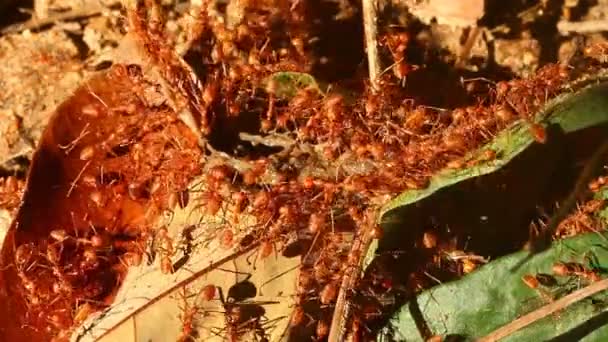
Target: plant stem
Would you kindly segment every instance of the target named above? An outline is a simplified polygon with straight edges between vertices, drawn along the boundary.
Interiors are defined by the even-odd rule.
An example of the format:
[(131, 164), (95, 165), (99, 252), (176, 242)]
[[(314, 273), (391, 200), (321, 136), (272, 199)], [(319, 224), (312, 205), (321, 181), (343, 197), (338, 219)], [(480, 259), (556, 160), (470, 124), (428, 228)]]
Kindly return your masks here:
[(371, 86), (373, 92), (377, 92), (379, 88), (378, 85), (378, 77), (381, 69), (378, 55), (377, 42), (377, 0), (362, 0), (363, 19), (364, 25), (365, 39), (368, 63), (368, 69)]

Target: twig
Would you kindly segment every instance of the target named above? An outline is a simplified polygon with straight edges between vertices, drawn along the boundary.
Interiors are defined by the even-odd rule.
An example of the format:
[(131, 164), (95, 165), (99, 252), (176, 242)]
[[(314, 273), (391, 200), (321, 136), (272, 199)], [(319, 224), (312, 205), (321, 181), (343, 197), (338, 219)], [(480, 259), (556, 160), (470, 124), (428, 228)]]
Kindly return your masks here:
[(377, 0), (362, 0), (362, 5), (364, 26), (365, 38), (368, 62), (368, 69), (372, 90), (374, 92), (378, 91), (378, 78), (381, 68), (378, 54), (377, 43)]
[(200, 147), (204, 149), (207, 144), (202, 131), (205, 131), (205, 135), (209, 133), (210, 127), (207, 116), (207, 110), (201, 103), (200, 96), (203, 87), (201, 81), (193, 70), (165, 40), (164, 32), (156, 32), (159, 30), (151, 30), (151, 26), (163, 27), (162, 8), (157, 0), (148, 1), (144, 3), (140, 0), (121, 0), (127, 11), (127, 18), (129, 25), (129, 29), (133, 34), (145, 57), (149, 59), (150, 70), (159, 76), (156, 81), (161, 85), (161, 91), (182, 122), (188, 126), (197, 138)]
[(482, 31), (478, 26), (473, 26), (468, 33), (467, 38), (465, 42), (462, 46), (457, 57), (456, 66), (461, 68), (465, 66), (466, 63), (470, 57), (473, 47), (476, 43)]
[(60, 21), (75, 20), (83, 19), (99, 15), (102, 13), (105, 8), (100, 5), (98, 6), (92, 6), (88, 8), (79, 8), (66, 12), (54, 14), (40, 19), (33, 17), (26, 22), (9, 26), (1, 30), (0, 33), (4, 34), (21, 32), (27, 30), (41, 29), (42, 28)]
[(345, 336), (347, 332), (347, 325), (349, 321), (352, 309), (350, 300), (347, 297), (348, 292), (355, 287), (361, 275), (361, 271), (359, 267), (364, 259), (373, 239), (371, 228), (376, 221), (376, 217), (373, 210), (368, 213), (363, 227), (362, 227), (360, 235), (356, 237), (351, 248), (351, 254), (355, 254), (359, 256), (358, 265), (352, 265), (356, 268), (350, 272), (346, 272), (343, 278), (333, 314), (328, 340), (328, 342), (341, 342), (345, 340)]
[(508, 336), (517, 331), (541, 319), (565, 308), (572, 304), (582, 300), (599, 292), (608, 289), (608, 279), (604, 279), (572, 293), (521, 317), (498, 329), (478, 340), (478, 342), (488, 342), (497, 341)]
[(239, 138), (244, 141), (250, 142), (254, 146), (261, 144), (270, 147), (281, 147), (287, 149), (293, 147), (296, 142), (292, 139), (284, 135), (276, 134), (271, 134), (266, 136), (262, 136), (251, 134), (244, 132), (239, 133)]
[(562, 34), (577, 33), (591, 33), (604, 32), (608, 31), (608, 20), (592, 20), (577, 22), (565, 21), (561, 21), (557, 23), (557, 27), (558, 31)]
[(48, 12), (49, 2), (48, 0), (34, 0), (34, 9), (35, 17), (40, 20), (45, 18), (48, 16)]

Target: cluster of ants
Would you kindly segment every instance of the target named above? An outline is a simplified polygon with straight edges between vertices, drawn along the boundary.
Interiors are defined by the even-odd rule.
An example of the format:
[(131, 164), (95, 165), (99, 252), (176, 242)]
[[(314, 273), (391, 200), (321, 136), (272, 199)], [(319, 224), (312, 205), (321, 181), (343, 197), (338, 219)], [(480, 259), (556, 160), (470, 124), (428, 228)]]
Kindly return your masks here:
[(12, 211), (16, 209), (19, 205), (23, 193), (24, 185), (25, 185), (23, 181), (14, 176), (8, 176), (8, 177), (0, 179), (0, 207), (7, 210)]
[[(296, 242), (303, 245), (294, 308), (291, 316), (292, 336), (312, 335), (320, 341), (327, 337), (334, 308), (344, 274), (358, 268), (358, 261), (344, 240), (345, 233), (359, 233), (377, 228), (363, 225), (365, 212), (374, 208), (376, 203), (408, 189), (423, 188), (434, 173), (445, 167), (462, 168), (495, 158), (495, 153), (489, 150), (482, 154), (481, 159), (465, 160), (467, 153), (491, 140), (496, 133), (518, 120), (526, 120), (535, 139), (542, 143), (546, 139), (544, 130), (532, 115), (546, 102), (561, 92), (569, 77), (568, 68), (561, 65), (546, 66), (530, 79), (500, 82), (486, 99), (473, 106), (451, 110), (420, 106), (407, 99), (401, 87), (404, 78), (411, 72), (403, 56), (409, 40), (405, 32), (387, 33), (383, 40), (396, 64), (394, 75), (382, 75), (382, 92), (367, 91), (358, 99), (352, 100), (336, 92), (325, 94), (315, 86), (300, 88), (290, 99), (279, 96), (282, 84), (270, 77), (277, 71), (307, 72), (306, 39), (278, 37), (262, 32), (268, 39), (255, 39), (261, 20), (254, 24), (247, 17), (233, 30), (210, 16), (200, 36), (200, 56), (206, 68), (202, 97), (209, 125), (201, 131), (213, 138), (214, 126), (227, 119), (257, 114), (259, 125), (253, 132), (259, 138), (254, 142), (271, 147), (278, 147), (272, 139), (278, 136), (284, 140), (278, 152), (263, 155), (250, 144), (254, 139), (243, 140), (225, 152), (225, 163), (205, 169), (207, 185), (203, 206), (208, 214), (229, 213), (238, 220), (238, 214), (252, 215), (262, 227), (239, 241), (240, 248), (257, 242), (261, 259), (266, 258), (275, 250), (283, 251)], [(355, 340), (365, 334), (365, 321), (383, 314), (377, 306), (359, 304), (360, 309), (352, 321)], [(238, 233), (228, 226), (217, 234), (222, 246), (230, 247)], [(390, 278), (378, 276), (374, 281), (380, 291), (395, 291)], [(462, 266), (470, 273), (477, 264), (463, 257)], [(184, 336), (194, 330), (189, 317), (184, 325)], [(244, 42), (248, 40), (265, 42), (262, 48)], [(315, 165), (317, 171), (309, 172), (306, 165)], [(244, 161), (249, 167), (234, 163), (233, 159)]]
[[(19, 339), (63, 340), (92, 313), (109, 305), (129, 267), (139, 265), (142, 261), (151, 221), (159, 213), (178, 204), (176, 196), (201, 169), (197, 163), (200, 157), (195, 136), (172, 114), (163, 105), (147, 107), (143, 102), (154, 97), (138, 68), (121, 65), (93, 79), (62, 106), (45, 131), (28, 177), (29, 184), (20, 203), (8, 201), (3, 206), (16, 209), (16, 217), (5, 238), (2, 253), (3, 300), (11, 311), (2, 323), (4, 337)], [(17, 196), (24, 185), (10, 176), (2, 184), (2, 193), (12, 190)], [(44, 163), (49, 160), (59, 161), (51, 166)], [(115, 82), (114, 88), (106, 86), (108, 81)], [(58, 183), (54, 177), (58, 174), (63, 181)]]
[(237, 282), (228, 292), (227, 298), (221, 288), (211, 284), (206, 284), (193, 294), (185, 287), (182, 288), (179, 295), (183, 306), (181, 307), (182, 313), (181, 317), (182, 323), (181, 333), (177, 336), (176, 341), (181, 342), (190, 341), (200, 336), (200, 323), (202, 317), (207, 317), (213, 313), (219, 313), (207, 308), (203, 308), (204, 305), (208, 305), (213, 302), (219, 302), (222, 310), (218, 312), (224, 316), (225, 324), (225, 328), (214, 327), (209, 329), (210, 333), (215, 336), (225, 336), (225, 339), (231, 341), (238, 341), (245, 335), (249, 336), (249, 340), (264, 341), (269, 341), (265, 327), (273, 324), (273, 321), (267, 321), (261, 320), (265, 310), (258, 304), (240, 303), (241, 295), (235, 295), (233, 290), (239, 286)]
[[(357, 225), (364, 213), (364, 203), (352, 195), (348, 197), (333, 183), (307, 177), (301, 181), (289, 180), (274, 184), (261, 185), (257, 182), (258, 172), (250, 170), (240, 173), (225, 163), (208, 168), (205, 175), (205, 190), (200, 196), (200, 204), (192, 203), (209, 215), (222, 215), (226, 223), (216, 232), (221, 248), (247, 249), (253, 246), (257, 249), (256, 257), (263, 261), (275, 253), (300, 255), (301, 261), (291, 322), (292, 327), (315, 328), (316, 337), (325, 338), (329, 331), (329, 321), (338, 293), (343, 274), (356, 267), (358, 260), (351, 255), (350, 244), (345, 236), (362, 228)], [(243, 236), (237, 227), (241, 216), (254, 216), (258, 226)], [(173, 239), (167, 236), (166, 230), (160, 229), (162, 238), (168, 246), (162, 250), (172, 250)], [(163, 272), (169, 273), (174, 271), (169, 260), (166, 267), (162, 267)], [(185, 332), (194, 329), (185, 323)], [(242, 327), (244, 321), (232, 322)], [(238, 329), (240, 335), (245, 333), (244, 329)], [(351, 204), (346, 209), (342, 206), (346, 204)]]
[[(262, 259), (298, 245), (301, 263), (290, 324), (294, 336), (312, 336), (319, 341), (327, 338), (343, 276), (358, 272), (362, 251), (353, 250), (346, 236), (382, 235), (381, 229), (364, 217), (401, 191), (426, 187), (431, 176), (443, 168), (461, 169), (496, 158), (496, 152), (487, 150), (475, 159), (467, 159), (468, 153), (488, 142), (499, 132), (519, 120), (526, 121), (535, 139), (542, 144), (547, 136), (534, 115), (546, 102), (562, 92), (571, 75), (565, 65), (548, 65), (528, 79), (497, 82), (487, 96), (478, 99), (476, 104), (451, 110), (414, 104), (402, 86), (417, 69), (407, 63), (406, 53), (410, 40), (406, 30), (386, 32), (379, 40), (384, 53), (393, 59), (393, 74), (384, 73), (379, 81), (381, 92), (366, 88), (356, 100), (335, 91), (324, 92), (313, 86), (298, 89), (293, 96), (285, 97), (280, 91), (285, 85), (271, 77), (278, 72), (308, 73), (315, 62), (311, 46), (315, 42), (304, 2), (296, 2), (292, 7), (250, 2), (241, 21), (231, 26), (204, 6), (192, 30), (193, 44), (185, 59), (199, 70), (200, 84), (185, 75), (166, 42), (160, 18), (146, 22), (145, 14), (135, 11), (131, 16), (131, 25), (168, 80), (186, 99), (184, 103), (198, 116), (201, 136), (206, 140), (202, 164), (195, 153), (180, 157), (180, 151), (193, 150), (193, 138), (177, 127), (165, 132), (161, 126), (175, 125), (174, 119), (145, 122), (150, 136), (138, 142), (80, 147), (74, 152), (82, 162), (94, 161), (101, 152), (125, 157), (113, 165), (118, 175), (101, 185), (85, 171), (78, 181), (93, 184), (87, 191), (89, 200), (103, 208), (107, 195), (157, 203), (154, 213), (193, 206), (209, 215), (231, 217), (217, 234), (221, 246), (228, 249), (256, 246)], [(27, 318), (33, 326), (46, 326), (51, 332), (66, 331), (81, 323), (92, 312), (107, 305), (122, 280), (124, 269), (142, 263), (145, 241), (154, 238), (153, 254), (158, 255), (162, 273), (173, 273), (179, 266), (174, 259), (178, 247), (190, 255), (192, 248), (176, 243), (165, 228), (154, 230), (144, 227), (132, 234), (93, 226), (75, 229), (58, 229), (34, 242), (17, 244), (13, 250), (14, 270), (29, 306), (41, 303), (59, 313)], [(373, 336), (365, 322), (382, 314), (380, 307), (368, 297), (379, 298), (397, 288), (389, 276), (375, 275), (368, 290), (351, 292), (349, 296), (355, 303), (350, 340)], [(231, 340), (237, 340), (250, 325), (238, 314), (239, 304), (224, 305), (227, 325), (233, 328)], [(186, 306), (182, 315), (183, 327), (180, 342), (196, 337), (197, 306)], [(206, 183), (199, 203), (190, 204), (188, 191), (182, 186), (201, 172)], [(255, 217), (257, 227), (242, 237), (233, 227), (243, 215)], [(131, 66), (120, 72), (127, 74), (132, 83), (145, 88), (146, 80)], [(215, 300), (217, 287), (210, 285), (200, 290), (201, 301)], [(140, 117), (134, 116), (129, 125), (115, 134), (132, 135)], [(430, 249), (438, 245), (437, 237), (426, 233), (421, 244)], [(460, 272), (468, 273), (475, 268), (475, 263), (463, 257)], [(232, 142), (221, 141), (222, 130), (237, 131)], [(262, 341), (266, 337), (260, 326), (254, 326)], [(98, 110), (85, 110), (94, 118)], [(147, 167), (147, 159), (156, 161)]]
[[(582, 264), (574, 262), (569, 262), (565, 263), (561, 262), (557, 262), (552, 267), (552, 272), (554, 276), (561, 277), (576, 277), (581, 281), (591, 283), (599, 281), (602, 279), (598, 271), (587, 267)], [(535, 275), (529, 274), (522, 275), (522, 280), (526, 286), (532, 289), (540, 289), (541, 286), (550, 287), (557, 285), (557, 280), (552, 276), (544, 273), (540, 273)]]
[[(118, 268), (137, 265), (142, 260), (139, 251), (139, 242), (131, 239), (118, 239), (110, 240), (110, 235), (100, 229), (97, 233), (78, 237), (70, 235), (64, 230), (52, 230), (45, 244), (28, 243), (19, 245), (14, 252), (14, 267), (24, 291), (23, 295), (26, 299), (30, 316), (26, 322), (35, 327), (48, 325), (50, 331), (68, 331), (72, 326), (81, 324), (95, 310), (106, 305), (101, 301), (90, 298), (105, 298), (119, 280), (118, 276), (124, 272)], [(66, 338), (60, 332), (56, 338)], [(43, 307), (49, 310), (36, 310)]]

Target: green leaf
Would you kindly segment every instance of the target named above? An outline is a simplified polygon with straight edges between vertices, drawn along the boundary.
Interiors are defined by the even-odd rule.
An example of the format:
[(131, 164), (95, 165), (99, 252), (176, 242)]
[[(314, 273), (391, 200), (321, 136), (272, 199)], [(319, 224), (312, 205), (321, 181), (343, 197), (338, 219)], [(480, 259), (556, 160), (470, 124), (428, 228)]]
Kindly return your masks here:
[[(540, 273), (551, 274), (552, 265), (556, 262), (577, 262), (588, 265), (587, 259), (593, 255), (599, 270), (608, 267), (608, 245), (605, 237), (595, 232), (556, 242), (549, 250), (540, 254), (515, 272), (511, 270), (521, 259), (527, 257), (527, 252), (520, 252), (501, 258), (482, 267), (478, 270), (460, 280), (444, 284), (424, 292), (393, 315), (388, 324), (389, 329), (378, 336), (378, 340), (387, 340), (391, 329), (394, 334), (390, 340), (405, 341), (423, 341), (423, 339), (415, 323), (424, 321), (433, 335), (457, 335), (467, 341), (482, 337), (500, 327), (529, 312), (549, 303), (552, 297), (562, 296), (584, 285), (577, 277), (554, 277), (558, 284), (553, 286), (542, 286), (537, 289), (532, 289), (524, 284), (521, 277), (527, 274), (534, 275)], [(605, 308), (608, 301), (608, 293), (602, 292), (573, 304), (553, 315), (548, 316), (507, 337), (503, 341), (544, 341), (553, 338), (572, 341), (582, 339), (597, 341), (608, 339), (608, 328)], [(415, 315), (417, 305), (421, 315)]]
[[(424, 340), (419, 330), (420, 322), (424, 321), (433, 335), (456, 335), (466, 340), (473, 340), (481, 337), (525, 314), (546, 304), (549, 297), (556, 298), (564, 295), (583, 285), (571, 278), (558, 278), (558, 285), (537, 291), (527, 287), (521, 279), (524, 274), (551, 273), (551, 266), (558, 261), (588, 263), (586, 257), (593, 256), (601, 269), (608, 269), (608, 240), (599, 234), (588, 234), (555, 243), (552, 248), (536, 256), (522, 266), (519, 262), (528, 256), (528, 252), (515, 253), (492, 262), (460, 280), (440, 285), (423, 293), (406, 304), (392, 316), (385, 330), (378, 336), (378, 340)], [(422, 200), (464, 181), (493, 173), (503, 168), (535, 143), (534, 139), (525, 122), (519, 122), (497, 135), (489, 144), (470, 154), (467, 158), (476, 159), (488, 149), (495, 150), (497, 158), (468, 168), (456, 170), (446, 169), (433, 176), (427, 189), (406, 191), (386, 205), (381, 211), (381, 222), (385, 230), (384, 240), (402, 234), (399, 229), (407, 229), (413, 218), (402, 213), (415, 211), (404, 211), (405, 207), (415, 209)], [(554, 315), (545, 318), (511, 335), (505, 340), (518, 341), (538, 341), (553, 338), (568, 340), (578, 340), (584, 337), (590, 340), (608, 340), (608, 321), (601, 311), (608, 301), (608, 294), (600, 293), (592, 297), (574, 304)], [(565, 94), (551, 101), (537, 116), (539, 123), (546, 127), (552, 126), (565, 134), (605, 124), (608, 120), (608, 82), (590, 86), (574, 93)], [(369, 265), (375, 256), (378, 247), (385, 240), (374, 241), (367, 251), (364, 266)], [(608, 198), (608, 192), (599, 192), (596, 197)], [(597, 214), (603, 218), (608, 217), (608, 209)]]
[[(402, 210), (415, 204), (441, 190), (470, 179), (493, 173), (504, 167), (519, 155), (536, 142), (526, 121), (519, 121), (498, 134), (491, 142), (468, 155), (466, 159), (479, 159), (486, 150), (491, 149), (496, 152), (496, 158), (485, 162), (481, 162), (469, 168), (457, 169), (446, 169), (439, 172), (431, 178), (428, 187), (424, 189), (405, 191), (385, 205), (381, 210), (379, 217), (385, 232), (383, 240), (374, 240), (367, 251), (363, 265), (363, 270), (369, 265), (375, 256), (379, 245), (386, 239), (392, 239), (396, 230), (407, 227), (409, 217), (403, 217)], [(602, 83), (586, 87), (576, 92), (564, 94), (550, 101), (543, 110), (538, 113), (538, 123), (545, 127), (556, 126), (567, 134), (608, 122), (608, 83)]]
[[(431, 195), (441, 189), (467, 179), (491, 173), (503, 167), (528, 147), (535, 142), (526, 122), (519, 121), (510, 128), (497, 135), (493, 141), (471, 154), (470, 158), (476, 158), (489, 148), (496, 152), (497, 158), (486, 162), (480, 163), (472, 167), (458, 170), (448, 169), (439, 173), (432, 178), (428, 187), (420, 190), (408, 190), (387, 204), (381, 211), (382, 216), (394, 209), (409, 205)], [(608, 121), (608, 82), (584, 89), (578, 92), (566, 94), (552, 100), (538, 116), (548, 118), (539, 122), (545, 127), (552, 124), (559, 125), (566, 134), (594, 126)]]
[(277, 89), (274, 95), (280, 98), (287, 99), (294, 97), (299, 90), (309, 88), (314, 89), (323, 95), (320, 85), (317, 82), (314, 77), (307, 73), (291, 72), (277, 72), (268, 77), (263, 83), (265, 87), (271, 79), (277, 82)]

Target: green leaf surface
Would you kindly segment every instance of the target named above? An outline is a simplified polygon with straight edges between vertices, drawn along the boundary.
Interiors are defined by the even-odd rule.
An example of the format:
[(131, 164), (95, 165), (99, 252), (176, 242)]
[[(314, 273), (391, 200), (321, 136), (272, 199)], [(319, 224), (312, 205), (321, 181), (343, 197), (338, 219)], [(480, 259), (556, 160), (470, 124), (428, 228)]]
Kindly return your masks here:
[[(593, 256), (601, 269), (608, 269), (608, 240), (600, 234), (588, 234), (555, 243), (552, 248), (536, 256), (522, 266), (518, 263), (528, 256), (528, 252), (515, 253), (492, 262), (460, 280), (444, 284), (426, 291), (405, 305), (392, 316), (384, 332), (378, 336), (378, 340), (416, 341), (423, 340), (420, 326), (427, 326), (433, 335), (455, 335), (463, 340), (472, 340), (482, 337), (517, 318), (585, 285), (577, 277), (557, 277), (558, 285), (535, 290), (528, 287), (522, 280), (522, 275), (543, 273), (550, 274), (552, 265), (557, 261), (582, 263), (588, 265), (588, 256)], [(498, 135), (490, 143), (469, 155), (466, 159), (475, 159), (488, 149), (494, 150), (498, 158), (463, 169), (447, 169), (435, 175), (426, 189), (406, 191), (386, 205), (381, 212), (381, 220), (386, 232), (408, 228), (408, 217), (399, 217), (401, 209), (411, 206), (441, 190), (470, 179), (498, 171), (536, 142), (525, 122), (518, 122)], [(511, 335), (504, 340), (513, 341), (580, 340), (608, 340), (608, 314), (605, 310), (608, 294), (604, 292), (574, 304), (556, 314), (546, 317)], [(539, 123), (546, 127), (557, 126), (563, 133), (572, 133), (608, 122), (608, 83), (593, 85), (573, 93), (565, 94), (553, 100), (537, 115)], [(369, 265), (375, 256), (378, 247), (382, 241), (375, 241), (367, 252), (364, 265)], [(608, 217), (608, 209), (597, 214), (603, 218)], [(608, 198), (607, 192), (599, 192), (596, 197)]]
[[(444, 169), (432, 177), (427, 188), (416, 190), (407, 190), (386, 204), (381, 210), (379, 217), (385, 232), (384, 238), (391, 239), (394, 235), (391, 231), (407, 227), (407, 217), (401, 217), (400, 210), (433, 195), (439, 191), (469, 179), (489, 174), (498, 171), (531, 146), (535, 141), (527, 122), (519, 121), (501, 132), (489, 143), (466, 156), (466, 160), (477, 159), (487, 150), (492, 148), (496, 153), (497, 158), (485, 162), (481, 162), (469, 168), (457, 169)], [(600, 83), (588, 86), (578, 91), (561, 95), (548, 102), (544, 109), (537, 114), (539, 124), (545, 127), (557, 125), (564, 133), (571, 133), (602, 124), (608, 122), (608, 83)], [(374, 240), (366, 252), (363, 264), (363, 270), (367, 267), (375, 257), (378, 246), (382, 244), (382, 240)]]
[[(382, 216), (394, 209), (409, 205), (429, 196), (439, 190), (467, 179), (491, 173), (503, 167), (528, 147), (535, 142), (526, 122), (519, 121), (511, 127), (497, 135), (493, 141), (471, 154), (470, 158), (474, 158), (490, 148), (496, 152), (497, 158), (465, 169), (447, 169), (439, 173), (432, 178), (428, 187), (420, 190), (408, 190), (389, 202), (381, 211)], [(538, 116), (548, 118), (538, 122), (544, 126), (555, 124), (560, 126), (564, 132), (569, 133), (591, 127), (608, 121), (608, 83), (598, 84), (577, 92), (565, 94), (552, 100)]]
[[(416, 323), (424, 321), (432, 333), (438, 335), (456, 335), (466, 341), (481, 337), (525, 314), (545, 305), (555, 298), (582, 287), (586, 284), (576, 277), (555, 277), (558, 285), (542, 286), (537, 289), (531, 289), (520, 279), (527, 274), (551, 274), (552, 265), (556, 262), (577, 262), (588, 265), (589, 258), (593, 257), (601, 270), (608, 267), (608, 243), (605, 236), (594, 233), (590, 233), (557, 242), (547, 251), (537, 256), (516, 271), (512, 271), (513, 266), (527, 256), (527, 252), (520, 252), (501, 258), (482, 267), (475, 272), (456, 281), (444, 284), (424, 292), (413, 301), (403, 306), (390, 320), (386, 331), (378, 336), (379, 341), (423, 341)], [(577, 341), (583, 339), (587, 341), (608, 341), (608, 320), (606, 308), (608, 301), (608, 292), (600, 293), (576, 303), (553, 315), (548, 316), (509, 336), (501, 341)], [(417, 304), (420, 315), (415, 314), (414, 305)]]

